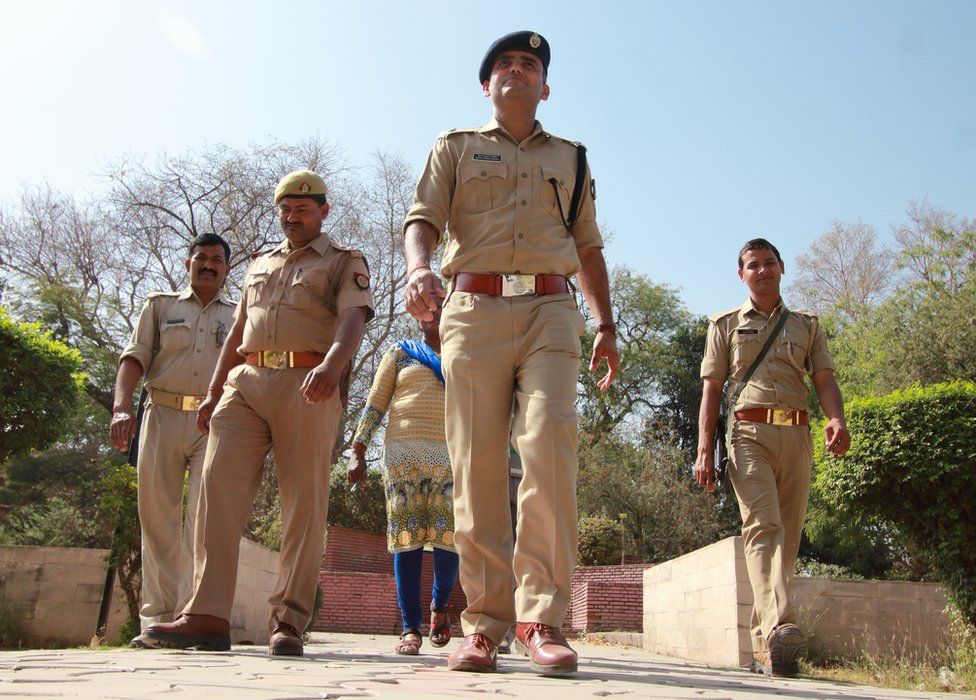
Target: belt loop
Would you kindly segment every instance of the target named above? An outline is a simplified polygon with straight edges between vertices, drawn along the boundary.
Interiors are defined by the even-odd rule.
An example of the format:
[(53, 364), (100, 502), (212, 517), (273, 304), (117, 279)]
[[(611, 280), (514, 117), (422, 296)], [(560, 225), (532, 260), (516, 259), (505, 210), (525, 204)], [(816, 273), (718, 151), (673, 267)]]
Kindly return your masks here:
[(774, 423), (774, 409), (769, 408), (771, 409), (766, 409), (766, 422), (771, 424)]

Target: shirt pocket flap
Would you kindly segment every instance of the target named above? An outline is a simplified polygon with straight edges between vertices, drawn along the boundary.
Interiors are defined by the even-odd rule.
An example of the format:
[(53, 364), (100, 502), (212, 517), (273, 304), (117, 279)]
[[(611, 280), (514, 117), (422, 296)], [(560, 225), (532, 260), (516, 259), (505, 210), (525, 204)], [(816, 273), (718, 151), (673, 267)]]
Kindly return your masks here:
[(459, 179), (464, 182), (474, 179), (479, 179), (484, 180), (490, 178), (507, 178), (507, 165), (505, 162), (493, 161), (468, 161), (461, 164), (459, 170)]

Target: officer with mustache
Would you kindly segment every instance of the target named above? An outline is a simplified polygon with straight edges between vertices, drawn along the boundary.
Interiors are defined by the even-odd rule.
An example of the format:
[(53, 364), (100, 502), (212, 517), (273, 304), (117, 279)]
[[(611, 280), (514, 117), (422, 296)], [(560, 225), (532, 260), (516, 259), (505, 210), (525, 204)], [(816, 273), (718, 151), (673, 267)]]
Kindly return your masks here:
[[(196, 410), (203, 399), (222, 346), (233, 321), (235, 305), (219, 292), (230, 269), (230, 247), (221, 236), (210, 233), (192, 239), (185, 265), (190, 277), (190, 285), (181, 291), (152, 293), (146, 301), (130, 340), (121, 355), (116, 380), (110, 435), (114, 447), (126, 452), (137, 431), (136, 415), (132, 405), (133, 390), (144, 375), (147, 399), (138, 440), (138, 507), (142, 536), (142, 602), (139, 615), (142, 629), (155, 622), (170, 622), (188, 601), (192, 590), (194, 527), (207, 439), (196, 427)], [(189, 485), (184, 519), (184, 479), (189, 473)], [(143, 648), (141, 635), (132, 640), (130, 647)]]

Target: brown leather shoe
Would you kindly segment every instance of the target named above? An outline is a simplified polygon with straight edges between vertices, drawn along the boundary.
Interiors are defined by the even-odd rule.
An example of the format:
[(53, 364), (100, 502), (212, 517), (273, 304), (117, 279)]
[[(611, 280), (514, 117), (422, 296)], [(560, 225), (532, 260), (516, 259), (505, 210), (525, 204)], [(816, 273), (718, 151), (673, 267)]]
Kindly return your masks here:
[(269, 655), (276, 656), (303, 656), (303, 643), (302, 636), (294, 626), (280, 621), (277, 621), (272, 632), (269, 643)]
[(559, 629), (545, 624), (517, 622), (515, 629), (516, 649), (529, 657), (529, 665), (532, 670), (543, 675), (571, 675), (578, 671), (578, 654), (570, 647)]
[(481, 633), (474, 633), (464, 637), (461, 646), (450, 655), (448, 661), (448, 668), (453, 671), (494, 672), (497, 668), (497, 645)]
[(798, 673), (798, 660), (805, 650), (806, 644), (804, 634), (797, 625), (790, 623), (784, 623), (774, 628), (767, 639), (769, 654), (769, 664), (772, 676), (793, 677)]
[(141, 636), (141, 640), (145, 645), (155, 648), (175, 648), (179, 649), (192, 648), (209, 651), (225, 651), (230, 650), (229, 624), (227, 620), (214, 616), (199, 614), (184, 614), (172, 623), (159, 623), (148, 626)]

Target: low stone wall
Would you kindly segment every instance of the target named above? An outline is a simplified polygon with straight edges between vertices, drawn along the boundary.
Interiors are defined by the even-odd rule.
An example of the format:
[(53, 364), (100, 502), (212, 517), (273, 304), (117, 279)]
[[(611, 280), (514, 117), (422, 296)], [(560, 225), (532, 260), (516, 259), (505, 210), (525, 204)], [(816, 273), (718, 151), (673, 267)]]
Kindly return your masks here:
[[(95, 632), (107, 565), (108, 550), (71, 548), (0, 546), (0, 605), (24, 622), (30, 646), (88, 645)], [(268, 641), (268, 600), (278, 572), (278, 553), (242, 538), (237, 588), (231, 622), (232, 642), (248, 641), (260, 644)], [(106, 632), (106, 639), (117, 640), (121, 625), (129, 618), (124, 596), (117, 583), (113, 592)]]
[(642, 593), (643, 571), (653, 565), (637, 563), (624, 565), (577, 567), (572, 574), (572, 596), (564, 627), (574, 632), (609, 630), (638, 631), (642, 629), (643, 598)]
[[(24, 624), (30, 646), (88, 645), (95, 634), (106, 571), (107, 550), (49, 547), (0, 546), (0, 603), (6, 614), (19, 618)], [(124, 595), (116, 583), (106, 631), (107, 639), (117, 639), (120, 627), (128, 618)]]
[[(644, 615), (643, 644), (645, 650), (720, 666), (743, 666), (751, 661), (750, 619), (753, 599), (740, 536), (721, 541), (647, 570), (644, 574)], [(934, 584), (880, 581), (845, 581), (795, 577), (792, 590), (799, 620), (808, 634), (811, 648), (817, 654), (845, 658), (864, 653), (874, 657), (921, 658), (947, 648), (947, 621), (943, 612), (945, 598), (940, 587)]]

